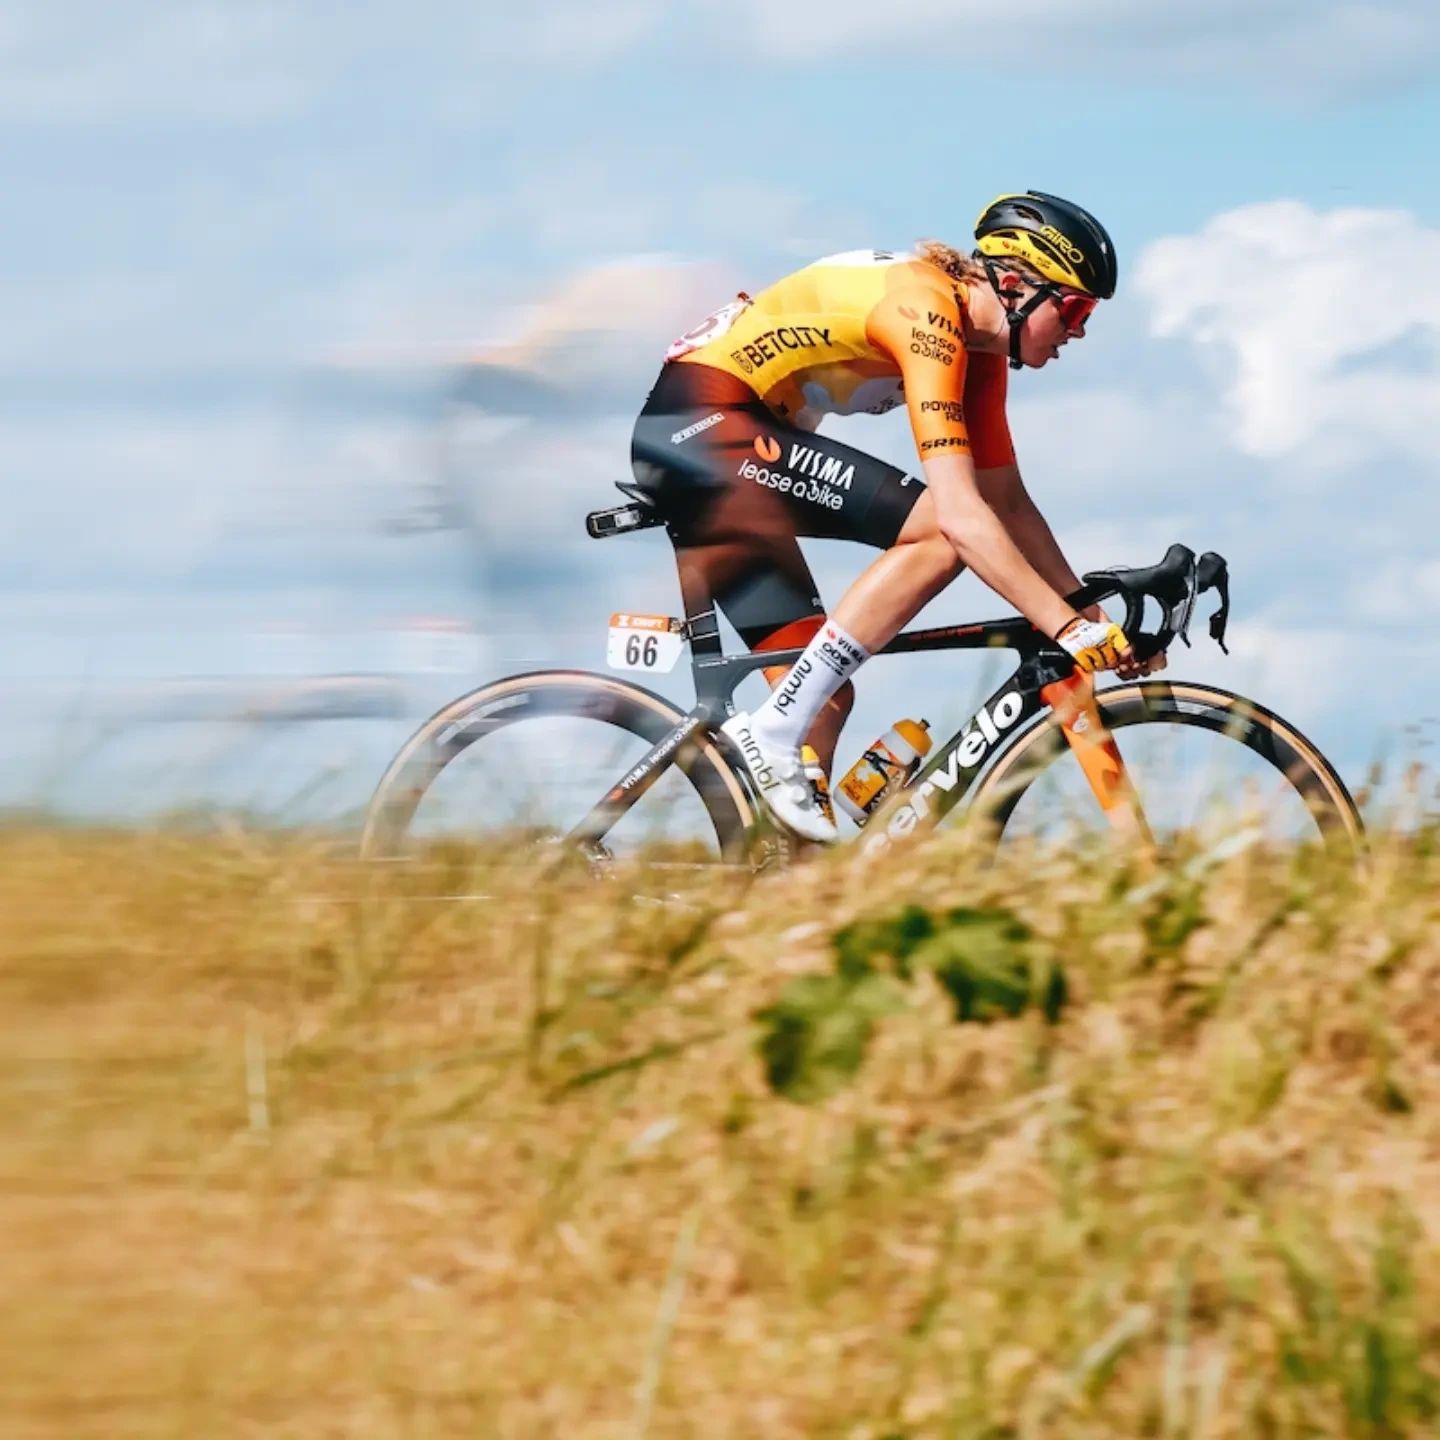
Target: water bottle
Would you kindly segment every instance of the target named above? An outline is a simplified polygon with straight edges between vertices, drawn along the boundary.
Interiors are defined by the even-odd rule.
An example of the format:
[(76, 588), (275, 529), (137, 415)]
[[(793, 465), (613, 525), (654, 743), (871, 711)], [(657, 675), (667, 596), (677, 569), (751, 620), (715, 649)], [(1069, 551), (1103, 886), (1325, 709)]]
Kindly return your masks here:
[(841, 807), (861, 828), (888, 797), (904, 785), (919, 768), (932, 743), (927, 720), (900, 719), (867, 749), (841, 780), (837, 788), (836, 797)]

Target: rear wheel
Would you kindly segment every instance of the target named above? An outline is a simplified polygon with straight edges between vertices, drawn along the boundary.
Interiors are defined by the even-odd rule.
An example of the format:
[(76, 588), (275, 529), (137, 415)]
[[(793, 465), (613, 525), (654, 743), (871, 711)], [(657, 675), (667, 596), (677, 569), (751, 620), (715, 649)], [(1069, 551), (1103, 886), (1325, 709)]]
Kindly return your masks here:
[[(368, 811), (361, 842), (362, 856), (372, 860), (403, 859), (458, 845), (495, 863), (533, 864), (537, 854), (559, 851), (559, 843), (651, 747), (676, 730), (686, 717), (666, 700), (627, 682), (584, 672), (560, 671), (516, 675), (459, 698), (426, 721), (399, 752), (379, 784)], [(675, 762), (603, 838), (583, 848), (596, 866), (620, 857), (681, 866), (745, 859), (754, 813), (745, 788), (712, 740), (703, 733), (682, 745)]]
[[(1106, 725), (1115, 732), (1127, 768), (1152, 829), (1162, 843), (1183, 838), (1218, 844), (1230, 837), (1292, 845), (1318, 841), (1331, 851), (1358, 857), (1363, 847), (1363, 824), (1354, 802), (1334, 768), (1300, 731), (1263, 706), (1221, 689), (1195, 684), (1148, 681), (1099, 691), (1097, 701)], [(1104, 819), (1053, 714), (1020, 737), (985, 775), (975, 793), (974, 808), (997, 824), (1001, 841), (1025, 837), (1043, 839), (1104, 826)]]

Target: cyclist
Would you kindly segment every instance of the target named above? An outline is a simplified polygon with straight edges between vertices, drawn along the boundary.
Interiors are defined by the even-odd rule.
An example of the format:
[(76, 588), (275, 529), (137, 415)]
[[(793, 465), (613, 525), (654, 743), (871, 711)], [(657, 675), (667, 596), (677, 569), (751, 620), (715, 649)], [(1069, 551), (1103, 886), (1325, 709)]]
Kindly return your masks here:
[[(930, 240), (908, 253), (857, 251), (822, 259), (752, 297), (742, 294), (673, 344), (635, 427), (632, 456), (636, 493), (661, 509), (676, 550), (683, 593), (713, 596), (752, 650), (805, 648), (793, 666), (766, 669), (772, 693), (751, 715), (741, 711), (724, 725), (777, 819), (803, 838), (827, 842), (837, 835), (824, 784), (841, 728), (853, 704), (852, 675), (966, 566), (1073, 656), (1079, 669), (1141, 673), (1123, 631), (1097, 607), (1079, 615), (1062, 597), (1080, 584), (1022, 482), (1005, 417), (1006, 368), (1042, 368), (1080, 336), (1097, 302), (1115, 294), (1116, 255), (1104, 226), (1079, 206), (1042, 191), (998, 196), (978, 217), (972, 256)], [(925, 481), (814, 430), (825, 414), (881, 413), (906, 404)], [(845, 538), (884, 550), (826, 615), (796, 536)], [(800, 747), (808, 740), (819, 763), (807, 764)]]

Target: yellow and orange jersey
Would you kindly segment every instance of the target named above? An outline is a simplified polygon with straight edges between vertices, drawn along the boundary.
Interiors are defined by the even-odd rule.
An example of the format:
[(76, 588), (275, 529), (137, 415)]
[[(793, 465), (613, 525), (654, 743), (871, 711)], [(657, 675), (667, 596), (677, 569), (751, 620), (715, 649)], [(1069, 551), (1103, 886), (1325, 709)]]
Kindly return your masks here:
[(966, 353), (962, 335), (967, 288), (916, 255), (867, 250), (827, 257), (788, 276), (751, 298), (743, 294), (673, 344), (666, 358), (671, 362), (700, 364), (724, 371), (744, 381), (773, 412), (800, 427), (813, 429), (826, 414), (883, 413), (905, 402), (921, 458), (951, 450), (971, 454), (977, 469), (1013, 463), (1014, 454), (1005, 413), (1007, 374), (1004, 356)]

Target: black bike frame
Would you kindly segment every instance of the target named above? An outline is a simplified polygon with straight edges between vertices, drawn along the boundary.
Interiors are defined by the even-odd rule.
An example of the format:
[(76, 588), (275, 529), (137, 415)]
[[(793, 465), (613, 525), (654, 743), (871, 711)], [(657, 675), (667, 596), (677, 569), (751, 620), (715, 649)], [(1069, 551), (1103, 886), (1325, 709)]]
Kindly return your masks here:
[[(1074, 673), (1071, 658), (1040, 635), (1026, 620), (1015, 618), (901, 632), (876, 655), (976, 649), (1008, 649), (1019, 653), (1018, 667), (959, 731), (941, 744), (880, 817), (865, 829), (865, 844), (873, 848), (922, 826), (937, 823), (962, 800), (983, 768), (1048, 705), (1040, 692), (1047, 686)], [(713, 607), (689, 618), (685, 624), (698, 703), (675, 729), (654, 745), (565, 838), (579, 846), (597, 843), (673, 764), (685, 765), (690, 744), (700, 734), (732, 750), (718, 730), (718, 718), (734, 713), (733, 694), (753, 670), (794, 664), (804, 648), (725, 654)], [(737, 757), (733, 767), (753, 792), (746, 766)]]

